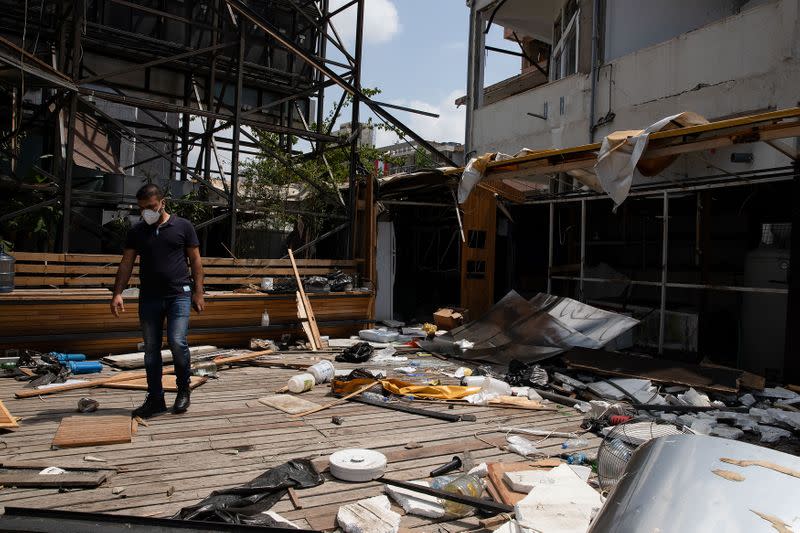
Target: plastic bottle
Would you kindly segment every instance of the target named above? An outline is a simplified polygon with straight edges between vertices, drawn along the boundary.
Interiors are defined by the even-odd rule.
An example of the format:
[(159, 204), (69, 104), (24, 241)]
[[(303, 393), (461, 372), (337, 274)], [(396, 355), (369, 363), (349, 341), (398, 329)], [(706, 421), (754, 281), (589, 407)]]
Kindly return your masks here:
[(192, 375), (199, 376), (203, 376), (216, 377), (218, 368), (216, 364), (212, 361), (204, 361), (193, 364), (191, 371)]
[(66, 365), (70, 370), (74, 374), (81, 374), (96, 373), (101, 372), (103, 368), (102, 364), (98, 361), (82, 361), (80, 362), (67, 362)]
[[(478, 476), (473, 474), (462, 474), (443, 486), (441, 490), (449, 493), (472, 497), (476, 498), (480, 498), (484, 488), (482, 479)], [(447, 500), (441, 499), (440, 501), (447, 514), (453, 516), (463, 516), (470, 512), (473, 508), (470, 506)]]
[(582, 452), (577, 452), (566, 457), (567, 463), (571, 465), (581, 465), (587, 462), (587, 456)]
[(13, 361), (10, 361), (6, 362), (0, 363), (0, 370), (12, 370), (16, 368), (17, 367), (17, 363)]
[(510, 396), (512, 393), (511, 386), (506, 382), (486, 376), (465, 376), (462, 380), (465, 386), (476, 387), (481, 387), (481, 392), (503, 396)]
[(263, 313), (262, 312), (261, 325), (263, 327), (265, 327), (269, 326), (270, 322), (270, 318), (267, 310), (265, 309)]
[(307, 372), (313, 375), (315, 379), (315, 383), (319, 384), (329, 382), (333, 377), (335, 373), (334, 365), (329, 360), (323, 360), (307, 368)]
[(313, 375), (309, 373), (302, 373), (294, 376), (288, 380), (287, 386), (290, 392), (295, 393), (301, 393), (312, 389), (315, 384), (315, 379)]
[(562, 449), (579, 448), (588, 446), (589, 442), (585, 439), (581, 438), (572, 438), (574, 439), (569, 439), (562, 444)]
[(54, 352), (50, 354), (55, 357), (58, 361), (62, 362), (66, 362), (71, 361), (75, 362), (86, 361), (86, 354), (71, 354)]

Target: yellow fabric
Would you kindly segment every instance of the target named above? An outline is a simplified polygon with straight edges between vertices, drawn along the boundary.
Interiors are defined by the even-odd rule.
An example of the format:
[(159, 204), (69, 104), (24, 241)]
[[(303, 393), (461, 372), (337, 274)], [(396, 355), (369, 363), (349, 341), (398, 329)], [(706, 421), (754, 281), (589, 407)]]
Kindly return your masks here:
[[(382, 387), (387, 391), (397, 395), (408, 396), (431, 399), (460, 399), (480, 391), (480, 387), (451, 386), (437, 385), (439, 386), (425, 385), (419, 385), (395, 379), (385, 379), (379, 381)], [(333, 381), (332, 388), (334, 394), (349, 394), (369, 384), (373, 380), (367, 379), (356, 379), (349, 381)]]

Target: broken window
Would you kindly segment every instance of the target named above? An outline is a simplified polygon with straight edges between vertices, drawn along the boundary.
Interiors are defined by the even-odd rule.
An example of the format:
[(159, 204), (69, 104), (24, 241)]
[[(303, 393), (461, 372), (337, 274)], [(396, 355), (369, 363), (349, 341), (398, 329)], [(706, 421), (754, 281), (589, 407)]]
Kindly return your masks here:
[(478, 260), (467, 260), (467, 279), (485, 279), (486, 273), (486, 261)]
[(554, 24), (553, 41), (555, 45), (553, 46), (552, 57), (551, 79), (554, 81), (576, 73), (578, 64), (578, 24), (579, 12), (577, 0), (569, 0), (563, 7)]
[(486, 238), (486, 231), (482, 230), (468, 230), (467, 246), (470, 248), (474, 248), (481, 249), (485, 248)]

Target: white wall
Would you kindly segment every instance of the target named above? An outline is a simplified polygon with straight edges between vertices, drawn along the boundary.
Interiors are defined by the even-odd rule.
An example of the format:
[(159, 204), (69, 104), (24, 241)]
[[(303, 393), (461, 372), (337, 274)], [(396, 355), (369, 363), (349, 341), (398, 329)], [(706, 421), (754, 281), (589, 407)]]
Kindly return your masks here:
[[(600, 68), (596, 99), (596, 119), (612, 111), (615, 115), (614, 121), (596, 130), (595, 141), (614, 130), (641, 129), (663, 117), (687, 110), (697, 112), (712, 121), (736, 114), (761, 112), (769, 108), (784, 108), (798, 105), (800, 80), (798, 0), (762, 1), (755, 7), (670, 40), (621, 57)], [(591, 85), (589, 76), (578, 74), (534, 89), (477, 110), (475, 120), (475, 148), (479, 153), (498, 151), (512, 154), (524, 147), (533, 149), (560, 148), (589, 143), (589, 113)], [(694, 176), (718, 173), (708, 163), (736, 171), (749, 169), (748, 165), (731, 165), (728, 150), (700, 154), (679, 162), (668, 169), (672, 174)], [(788, 158), (762, 144), (738, 146), (735, 151), (753, 151), (756, 155), (753, 167), (762, 168), (787, 164)], [(528, 116), (527, 112), (541, 113), (544, 100), (548, 102), (549, 112), (547, 122)], [(562, 96), (566, 101), (565, 115), (559, 115), (559, 100)]]
[(605, 60), (609, 61), (660, 42), (666, 41), (681, 34), (695, 29), (735, 13), (742, 0), (612, 0), (606, 2), (604, 52)]

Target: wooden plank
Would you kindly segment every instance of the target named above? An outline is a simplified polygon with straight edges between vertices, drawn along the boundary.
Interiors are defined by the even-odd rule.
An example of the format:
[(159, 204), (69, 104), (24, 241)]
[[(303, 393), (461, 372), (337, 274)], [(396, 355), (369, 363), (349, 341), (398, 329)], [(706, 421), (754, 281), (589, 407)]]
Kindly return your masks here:
[[(146, 391), (148, 389), (146, 377), (119, 382), (108, 383), (103, 387), (110, 388), (132, 390), (142, 390)], [(177, 392), (176, 376), (172, 375), (164, 375), (162, 378), (162, 386), (164, 391), (171, 392)], [(189, 388), (192, 390), (205, 383), (208, 379), (207, 377), (191, 376)]]
[(38, 472), (48, 467), (43, 465), (38, 467), (22, 466), (0, 466), (0, 486), (6, 487), (29, 488), (93, 488), (102, 484), (113, 471), (109, 470), (77, 469), (66, 469), (65, 474), (51, 475), (43, 475)]
[(52, 442), (52, 448), (62, 448), (92, 446), (127, 443), (131, 442), (131, 416), (119, 415), (99, 415), (97, 416), (75, 416), (64, 418), (61, 423)]
[(298, 288), (299, 297), (307, 319), (311, 334), (309, 338), (312, 348), (315, 351), (321, 348), (321, 343), (319, 331), (314, 313), (310, 303), (306, 295), (302, 281), (298, 272), (293, 253), (293, 252), (290, 248), (288, 251)]
[(289, 394), (276, 394), (270, 396), (259, 398), (259, 402), (263, 404), (289, 414), (297, 414), (320, 408), (319, 404), (307, 400), (300, 397)]
[(19, 427), (16, 417), (12, 416), (2, 401), (0, 401), (0, 428), (6, 429), (10, 429)]

